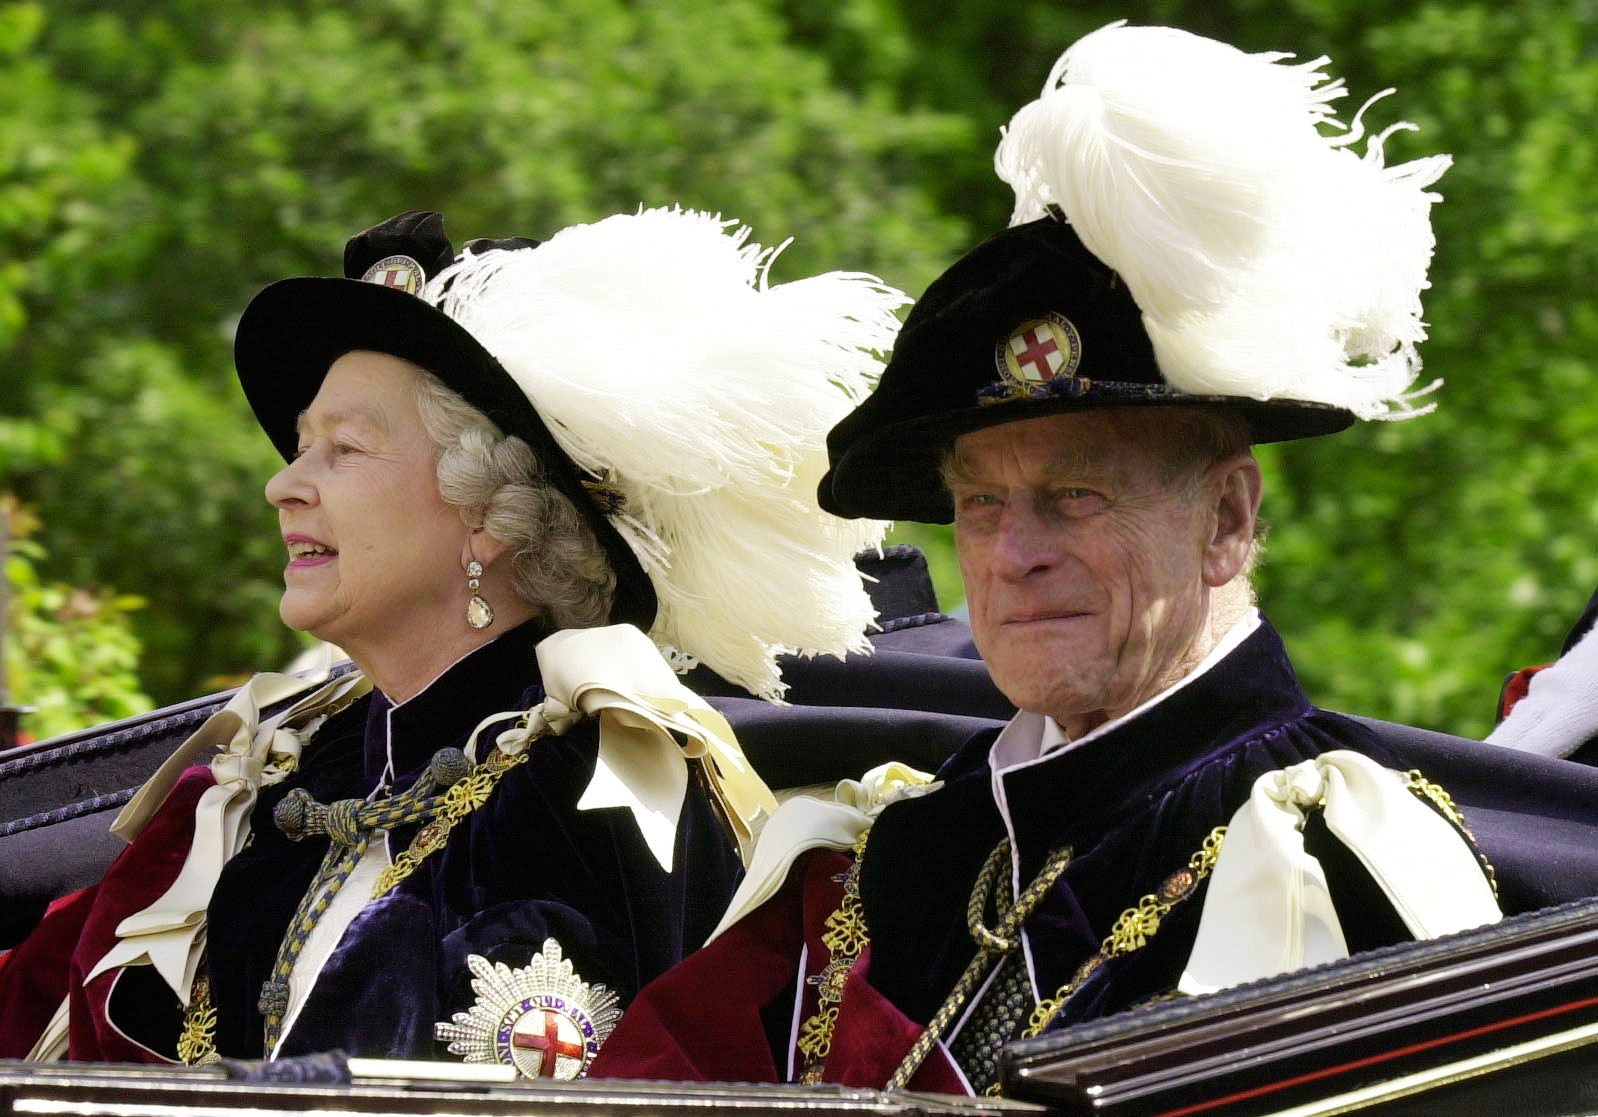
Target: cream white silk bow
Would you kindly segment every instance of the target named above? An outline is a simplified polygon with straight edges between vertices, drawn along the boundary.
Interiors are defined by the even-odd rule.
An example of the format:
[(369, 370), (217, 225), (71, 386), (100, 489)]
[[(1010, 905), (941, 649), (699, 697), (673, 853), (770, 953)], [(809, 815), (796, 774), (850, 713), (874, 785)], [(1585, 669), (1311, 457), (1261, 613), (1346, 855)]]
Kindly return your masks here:
[(762, 830), (745, 875), (717, 926), (705, 941), (710, 942), (779, 892), (795, 860), (807, 850), (818, 848), (850, 850), (888, 803), (931, 786), (932, 775), (898, 762), (890, 762), (870, 770), (858, 780), (839, 781), (831, 800), (803, 795), (784, 801)]
[[(205, 912), (224, 864), (242, 847), (249, 833), (249, 817), (260, 788), (279, 782), (295, 769), (303, 743), (328, 716), (348, 706), (372, 688), (360, 673), (350, 673), (317, 686), (317, 681), (276, 674), (260, 674), (238, 690), (230, 701), (190, 736), (123, 808), (111, 831), (131, 842), (164, 801), (183, 771), (208, 752), (216, 750), (210, 764), (216, 784), (204, 792), (196, 805), (194, 839), (176, 880), (162, 896), (146, 908), (124, 919), (117, 927), (118, 942), (89, 972), (84, 982), (118, 965), (152, 964), (186, 1006), (203, 949)], [(315, 687), (314, 691), (287, 709), (263, 721), (261, 710)]]
[[(541, 641), (536, 653), (547, 700), (521, 715), (518, 727), (498, 735), (498, 748), (517, 753), (546, 731), (561, 735), (585, 716), (599, 721), (599, 748), (594, 775), (577, 803), (580, 810), (628, 807), (650, 850), (664, 870), (671, 871), (677, 825), (687, 785), (687, 759), (701, 760), (708, 790), (733, 831), (745, 858), (762, 820), (776, 809), (776, 799), (749, 763), (725, 717), (681, 683), (656, 646), (634, 625), (617, 625), (599, 628), (562, 630)], [(467, 753), (476, 760), (477, 732), (509, 715), (500, 713), (481, 723)]]
[(1502, 913), (1475, 854), (1452, 825), (1407, 790), (1402, 776), (1353, 751), (1337, 750), (1259, 777), (1247, 802), (1231, 819), (1219, 859), (1212, 873), (1193, 950), (1177, 988), (1187, 994), (1204, 993), (1347, 957), (1348, 951), (1320, 863), (1304, 849), (1302, 827), (1308, 810), (1322, 804), (1327, 828), (1357, 856), (1416, 938), (1425, 939), (1498, 921)]

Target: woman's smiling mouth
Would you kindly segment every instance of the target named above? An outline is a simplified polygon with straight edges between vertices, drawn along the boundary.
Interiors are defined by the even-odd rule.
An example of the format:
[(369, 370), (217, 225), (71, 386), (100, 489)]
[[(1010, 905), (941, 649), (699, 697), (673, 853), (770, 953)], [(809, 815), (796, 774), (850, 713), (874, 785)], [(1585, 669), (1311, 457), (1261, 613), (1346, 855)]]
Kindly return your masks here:
[(311, 537), (297, 534), (283, 537), (290, 557), (288, 569), (301, 569), (325, 564), (337, 558), (337, 550)]

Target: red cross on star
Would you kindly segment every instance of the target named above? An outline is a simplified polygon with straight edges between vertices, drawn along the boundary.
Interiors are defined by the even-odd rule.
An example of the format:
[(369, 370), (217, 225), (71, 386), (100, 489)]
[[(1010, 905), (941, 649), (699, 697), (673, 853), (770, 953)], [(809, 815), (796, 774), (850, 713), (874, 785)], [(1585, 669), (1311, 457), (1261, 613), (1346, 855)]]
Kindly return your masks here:
[(562, 1055), (582, 1059), (586, 1053), (582, 1044), (560, 1039), (560, 1014), (545, 1008), (542, 1013), (544, 1025), (543, 1034), (523, 1030), (523, 1023), (535, 1014), (529, 1013), (518, 1022), (512, 1036), (512, 1045), (517, 1048), (536, 1050), (542, 1054), (538, 1077), (554, 1077), (557, 1057)]

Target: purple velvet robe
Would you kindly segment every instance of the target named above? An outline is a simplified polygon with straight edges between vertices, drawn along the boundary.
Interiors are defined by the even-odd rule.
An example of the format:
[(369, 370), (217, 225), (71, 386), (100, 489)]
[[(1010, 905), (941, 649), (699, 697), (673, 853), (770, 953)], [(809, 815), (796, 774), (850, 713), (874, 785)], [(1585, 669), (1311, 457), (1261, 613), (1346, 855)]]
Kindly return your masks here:
[[(285, 1055), (340, 1048), (353, 1055), (452, 1059), (433, 1038), (433, 1026), (474, 1001), (465, 959), (474, 953), (513, 967), (526, 965), (548, 936), (556, 939), (582, 979), (605, 984), (625, 1001), (707, 935), (737, 878), (736, 855), (693, 780), (680, 822), (673, 871), (665, 873), (649, 852), (627, 810), (577, 811), (575, 805), (593, 772), (597, 743), (592, 724), (580, 724), (568, 736), (537, 741), (528, 761), (505, 774), (486, 804), (453, 828), (447, 843), (390, 893), (366, 906), (345, 931), (282, 1046)], [(462, 659), (418, 696), (396, 708), (376, 692), (322, 726), (292, 778), (263, 792), (252, 816), (253, 840), (225, 868), (209, 908), (208, 959), (220, 1054), (261, 1057), (264, 1025), (256, 1004), (289, 920), (328, 846), (325, 836), (291, 842), (275, 827), (271, 810), (292, 787), (304, 787), (321, 802), (366, 795), (383, 779), (392, 753), (392, 787), (402, 789), (416, 780), (437, 748), (463, 745), (482, 716), (527, 708), (541, 699), (533, 648), (544, 632), (526, 624)], [(148, 1028), (152, 1045), (176, 1041), (174, 1006), (147, 966), (130, 970), (117, 989), (128, 1028)], [(388, 837), (391, 857), (406, 849), (418, 826), (398, 826)]]

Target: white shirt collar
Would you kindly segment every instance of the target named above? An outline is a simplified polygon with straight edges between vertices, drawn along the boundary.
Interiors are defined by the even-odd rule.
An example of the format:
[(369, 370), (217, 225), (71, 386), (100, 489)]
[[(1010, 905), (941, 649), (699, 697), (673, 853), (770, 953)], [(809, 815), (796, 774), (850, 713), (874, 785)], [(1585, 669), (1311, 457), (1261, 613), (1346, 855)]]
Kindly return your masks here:
[(1079, 738), (1072, 741), (1054, 719), (1043, 714), (1020, 711), (999, 735), (990, 753), (990, 766), (996, 776), (1011, 768), (1066, 749), (1075, 748), (1110, 732), (1143, 714), (1213, 668), (1259, 628), (1261, 619), (1258, 609), (1251, 606), (1223, 637), (1199, 665), (1180, 679), (1126, 714), (1106, 722)]

